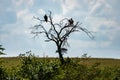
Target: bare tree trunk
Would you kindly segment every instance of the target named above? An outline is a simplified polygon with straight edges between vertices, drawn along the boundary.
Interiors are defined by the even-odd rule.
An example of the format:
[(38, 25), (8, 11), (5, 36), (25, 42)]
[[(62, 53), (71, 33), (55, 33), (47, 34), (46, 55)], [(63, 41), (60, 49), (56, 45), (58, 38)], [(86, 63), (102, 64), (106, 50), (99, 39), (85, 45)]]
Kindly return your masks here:
[(61, 64), (64, 64), (64, 59), (62, 53), (59, 53), (59, 57)]
[(58, 48), (59, 59), (60, 59), (61, 64), (65, 64), (63, 63), (65, 62), (62, 54), (61, 48), (62, 47)]
[[(48, 40), (44, 40), (47, 42), (52, 41), (56, 44), (57, 48), (56, 52), (58, 52), (59, 56), (59, 57), (61, 64), (64, 64), (65, 62), (63, 55), (63, 49), (60, 48), (67, 46), (68, 46), (68, 42), (67, 41), (70, 36), (70, 34), (74, 33), (75, 32), (79, 32), (83, 31), (84, 32), (92, 39), (94, 39), (94, 37), (91, 33), (90, 31), (89, 31), (85, 28), (81, 27), (81, 23), (77, 22), (73, 22), (75, 21), (71, 18), (69, 19), (70, 18), (65, 18), (59, 21), (61, 22), (57, 23), (54, 23), (53, 20), (51, 13), (51, 11), (49, 11), (49, 15), (45, 14), (44, 17), (44, 19), (41, 19), (37, 17), (33, 17), (37, 20), (40, 21), (40, 24), (34, 25), (33, 29), (32, 27), (33, 31), (32, 29), (31, 33), (36, 35), (34, 37), (38, 36), (40, 34), (45, 34), (47, 39)], [(45, 27), (47, 26), (41, 23), (49, 23), (50, 28), (48, 30), (48, 27)]]

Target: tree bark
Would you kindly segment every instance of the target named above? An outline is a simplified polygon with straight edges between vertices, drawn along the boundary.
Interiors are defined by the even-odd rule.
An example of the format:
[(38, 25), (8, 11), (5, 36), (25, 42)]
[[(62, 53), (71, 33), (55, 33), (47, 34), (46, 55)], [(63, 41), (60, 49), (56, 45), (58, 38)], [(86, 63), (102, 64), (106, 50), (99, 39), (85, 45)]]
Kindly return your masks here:
[(61, 64), (65, 64), (63, 63), (65, 62), (62, 54), (61, 47), (58, 47), (58, 51), (59, 57)]

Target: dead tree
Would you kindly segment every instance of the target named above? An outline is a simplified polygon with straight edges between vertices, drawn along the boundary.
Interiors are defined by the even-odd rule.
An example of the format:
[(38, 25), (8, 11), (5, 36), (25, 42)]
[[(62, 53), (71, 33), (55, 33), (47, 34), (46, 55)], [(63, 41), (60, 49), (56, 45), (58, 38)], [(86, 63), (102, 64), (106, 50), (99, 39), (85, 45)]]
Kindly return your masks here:
[(39, 17), (35, 17), (33, 18), (37, 20), (41, 22), (40, 23), (36, 25), (33, 26), (32, 29), (31, 33), (35, 35), (34, 37), (39, 35), (40, 34), (44, 34), (46, 36), (47, 40), (44, 41), (49, 42), (51, 41), (55, 43), (57, 48), (56, 52), (58, 52), (60, 61), (63, 65), (65, 61), (64, 60), (62, 52), (67, 51), (67, 46), (69, 46), (68, 42), (67, 42), (69, 37), (71, 36), (69, 35), (75, 32), (79, 32), (82, 31), (86, 33), (92, 40), (94, 37), (91, 33), (90, 31), (89, 31), (85, 28), (81, 27), (81, 23), (77, 22), (75, 22), (71, 17), (70, 19), (66, 18), (63, 19), (57, 23), (56, 24), (53, 20), (51, 11), (50, 10), (48, 16), (45, 14), (42, 19), (38, 18)]

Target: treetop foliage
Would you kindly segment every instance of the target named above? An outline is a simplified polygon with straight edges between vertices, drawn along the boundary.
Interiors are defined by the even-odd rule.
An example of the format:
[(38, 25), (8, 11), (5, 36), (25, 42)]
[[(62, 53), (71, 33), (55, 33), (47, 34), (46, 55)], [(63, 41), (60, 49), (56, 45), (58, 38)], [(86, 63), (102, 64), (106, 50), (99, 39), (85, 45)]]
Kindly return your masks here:
[(6, 49), (1, 46), (3, 45), (0, 45), (0, 55), (6, 54), (4, 53), (2, 52)]

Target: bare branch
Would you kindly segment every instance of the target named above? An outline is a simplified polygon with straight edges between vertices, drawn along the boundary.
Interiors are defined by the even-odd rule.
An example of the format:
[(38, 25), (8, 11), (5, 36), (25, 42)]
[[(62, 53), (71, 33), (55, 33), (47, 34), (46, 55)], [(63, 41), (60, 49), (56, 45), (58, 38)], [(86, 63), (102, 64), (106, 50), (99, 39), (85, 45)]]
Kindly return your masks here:
[(41, 22), (40, 23), (40, 24), (46, 20), (40, 20), (40, 18), (33, 16), (33, 19), (35, 19)]
[(89, 38), (94, 39), (94, 37), (92, 33), (85, 28), (79, 27), (79, 29), (86, 33), (89, 37)]
[[(69, 19), (67, 18), (62, 19), (59, 23), (59, 24), (63, 26), (65, 25), (63, 23), (67, 24), (65, 23), (68, 22)], [(65, 21), (67, 22), (64, 22)]]
[(57, 35), (58, 35), (58, 31), (56, 29), (54, 24), (52, 20), (51, 11), (48, 11), (51, 13), (49, 15), (50, 23)]
[[(59, 23), (55, 23), (53, 20), (52, 16), (52, 12), (50, 11), (49, 10), (49, 15), (45, 14), (43, 18), (44, 18), (43, 20), (37, 17), (32, 17), (35, 19), (41, 22), (39, 23), (41, 24), (35, 25), (33, 26), (32, 29), (31, 33), (35, 35), (35, 37), (39, 35), (39, 34), (43, 34), (46, 35), (47, 40), (44, 41), (48, 42), (53, 41), (56, 45), (57, 46), (57, 50), (59, 54), (59, 56), (61, 63), (64, 62), (63, 56), (62, 52), (65, 51), (67, 51), (67, 49), (65, 48), (66, 50), (61, 49), (64, 47), (65, 47), (69, 46), (68, 39), (70, 37), (70, 33), (71, 34), (75, 32), (79, 32), (81, 31), (85, 32), (90, 39), (93, 39), (94, 37), (91, 32), (92, 31), (88, 31), (86, 28), (82, 28), (81, 25), (83, 23), (75, 22), (71, 17), (70, 19), (66, 18), (62, 19)], [(44, 23), (48, 25), (50, 27), (44, 27), (47, 26), (41, 23)]]
[(79, 22), (77, 22), (76, 25), (74, 25), (67, 33), (66, 31), (66, 35), (65, 33), (61, 38), (63, 40), (65, 40), (66, 37), (70, 37), (68, 36), (74, 31), (72, 30), (77, 29), (75, 28), (79, 26), (77, 26)]

